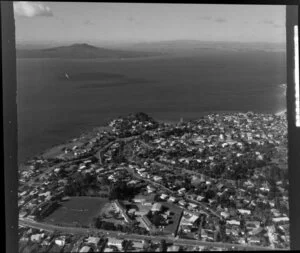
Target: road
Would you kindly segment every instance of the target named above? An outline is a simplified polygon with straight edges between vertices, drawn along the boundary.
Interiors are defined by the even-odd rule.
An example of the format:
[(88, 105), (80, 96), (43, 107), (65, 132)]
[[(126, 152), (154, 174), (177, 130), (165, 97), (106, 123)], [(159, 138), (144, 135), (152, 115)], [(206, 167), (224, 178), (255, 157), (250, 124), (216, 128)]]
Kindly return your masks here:
[[(219, 218), (220, 219), (222, 218), (219, 214), (214, 211), (209, 207), (205, 204), (201, 202), (195, 200), (191, 200), (188, 196), (187, 194), (184, 194), (183, 198), (187, 201), (194, 203), (200, 206), (205, 210), (208, 212), (209, 212), (213, 215)], [(166, 166), (165, 164), (158, 162), (154, 162), (157, 164), (161, 166)], [(174, 166), (175, 169), (180, 170), (182, 169)]]
[(96, 152), (95, 157), (100, 161), (98, 162), (102, 165), (103, 164), (102, 159), (102, 153), (112, 145), (116, 142), (120, 141), (124, 141), (125, 143), (133, 140), (138, 138), (138, 136), (131, 136), (129, 137), (121, 138), (117, 138), (114, 140), (105, 145), (105, 146), (101, 148)]
[[(163, 189), (168, 192), (172, 194), (177, 196), (177, 193), (158, 183), (154, 182), (153, 181), (140, 176), (136, 174), (134, 170), (129, 168), (127, 168), (127, 171), (134, 177), (138, 179), (143, 180), (159, 188)], [(221, 216), (211, 209), (206, 205), (203, 203), (199, 202), (195, 200), (192, 200), (188, 198), (187, 194), (185, 194), (182, 198), (187, 201), (194, 203), (201, 206), (205, 211), (205, 213), (208, 212), (217, 217), (220, 219), (222, 218)]]
[(228, 243), (216, 242), (207, 242), (195, 240), (187, 239), (183, 239), (171, 238), (167, 236), (151, 236), (135, 234), (128, 234), (120, 232), (114, 231), (110, 231), (99, 229), (90, 228), (70, 227), (63, 227), (35, 221), (30, 220), (26, 219), (19, 219), (19, 226), (25, 226), (37, 229), (42, 229), (49, 232), (58, 231), (65, 233), (72, 234), (82, 234), (86, 235), (91, 234), (97, 234), (102, 233), (106, 235), (106, 236), (115, 237), (122, 239), (133, 240), (146, 240), (159, 241), (164, 240), (167, 242), (171, 242), (177, 245), (190, 246), (202, 246), (213, 247), (230, 248), (235, 247), (236, 249), (243, 250), (280, 250), (276, 249), (267, 247), (257, 246), (244, 245)]
[(96, 152), (95, 156), (99, 161), (100, 164), (103, 165), (102, 156), (102, 152), (110, 147), (115, 141), (112, 141), (110, 142)]
[(142, 177), (139, 175), (135, 173), (134, 169), (128, 168), (126, 168), (129, 173), (134, 177), (137, 179), (146, 181), (147, 182), (155, 186), (163, 189), (167, 191), (172, 194), (175, 194), (175, 192), (160, 184), (152, 181), (146, 178)]
[[(178, 195), (177, 194), (177, 193), (160, 184), (144, 178), (142, 177), (141, 177), (134, 172), (134, 170), (129, 169), (128, 172), (129, 172), (135, 177), (139, 179), (144, 180), (148, 182), (153, 185), (163, 189), (172, 194)], [(220, 219), (222, 218), (219, 214), (214, 211), (209, 207), (205, 204), (198, 201), (189, 199), (186, 193), (183, 197), (186, 200), (201, 206), (203, 209)], [(153, 149), (157, 148), (143, 141), (141, 141), (142, 145), (147, 146), (145, 147), (152, 149)], [(155, 161), (155, 164), (162, 167), (169, 166), (160, 162)], [(203, 174), (191, 171), (188, 170), (189, 173), (195, 174), (199, 175), (204, 176)], [(180, 168), (174, 166), (175, 169), (179, 170), (183, 170), (187, 172), (187, 170), (186, 169)], [(170, 151), (167, 149), (161, 149), (164, 150), (165, 152)], [(207, 178), (207, 176), (204, 177)]]

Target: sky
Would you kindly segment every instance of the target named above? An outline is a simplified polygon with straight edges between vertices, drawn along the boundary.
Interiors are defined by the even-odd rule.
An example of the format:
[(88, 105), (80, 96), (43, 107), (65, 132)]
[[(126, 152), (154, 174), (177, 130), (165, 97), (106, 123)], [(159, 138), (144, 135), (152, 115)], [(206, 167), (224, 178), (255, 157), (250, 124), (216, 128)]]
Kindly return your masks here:
[(285, 6), (281, 5), (224, 5), (202, 4), (174, 4), (128, 3), (117, 3), (73, 2), (14, 2), (14, 7), (17, 44), (28, 43), (84, 43), (97, 44), (107, 42), (145, 42), (175, 40), (227, 41), (248, 42), (264, 42), (285, 43)]

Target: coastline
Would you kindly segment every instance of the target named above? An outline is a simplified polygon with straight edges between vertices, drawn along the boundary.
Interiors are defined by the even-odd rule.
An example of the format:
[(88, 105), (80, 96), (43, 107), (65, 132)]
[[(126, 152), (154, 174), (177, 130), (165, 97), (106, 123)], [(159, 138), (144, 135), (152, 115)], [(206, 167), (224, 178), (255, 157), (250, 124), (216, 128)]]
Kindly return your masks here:
[(276, 112), (275, 115), (278, 116), (284, 115), (287, 111), (288, 110), (284, 109), (283, 110)]
[[(41, 157), (48, 152), (57, 147), (63, 146), (66, 145), (76, 139), (86, 138), (87, 136), (92, 134), (96, 131), (105, 131), (109, 130), (110, 127), (106, 125), (102, 126), (94, 127), (92, 128), (83, 130), (79, 135), (75, 136), (72, 138), (64, 140), (60, 143), (57, 143), (52, 145), (48, 148), (36, 154), (31, 156), (21, 160), (24, 160), (19, 162), (18, 163), (18, 167), (20, 167), (24, 166), (27, 162), (35, 157)], [(244, 113), (248, 113), (245, 111), (225, 111), (219, 110), (221, 111), (208, 111), (200, 112), (197, 117), (196, 119), (187, 119), (185, 120), (183, 117), (183, 121), (186, 121), (196, 120), (209, 115), (217, 114), (222, 115), (231, 114)], [(157, 118), (156, 121), (161, 124), (165, 123), (171, 125), (175, 125), (179, 123), (180, 123), (180, 116), (178, 120), (166, 120)], [(278, 116), (284, 115), (286, 113), (286, 109), (282, 110), (274, 113), (252, 112), (254, 113), (261, 114), (272, 114)]]
[(98, 131), (109, 131), (110, 127), (108, 126), (96, 126), (98, 127), (93, 127), (89, 129), (85, 129), (81, 131), (80, 132), (78, 135), (74, 136), (71, 138), (65, 139), (61, 142), (60, 143), (56, 143), (50, 146), (44, 150), (36, 154), (23, 159), (21, 160), (23, 161), (18, 161), (18, 167), (21, 167), (25, 165), (28, 161), (33, 159), (35, 157), (41, 157), (46, 153), (50, 152), (53, 149), (58, 147), (67, 145), (73, 142), (74, 138), (75, 139), (79, 140), (80, 138), (84, 138)]

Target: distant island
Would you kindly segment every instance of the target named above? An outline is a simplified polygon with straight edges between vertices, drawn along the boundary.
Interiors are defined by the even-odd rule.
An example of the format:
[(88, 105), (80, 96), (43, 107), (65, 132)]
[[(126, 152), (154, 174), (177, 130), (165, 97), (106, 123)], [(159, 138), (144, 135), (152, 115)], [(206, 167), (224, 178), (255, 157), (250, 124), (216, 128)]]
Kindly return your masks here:
[(211, 42), (192, 40), (177, 40), (173, 41), (145, 42), (127, 44), (116, 46), (99, 47), (84, 43), (77, 43), (65, 46), (60, 46), (38, 49), (34, 49), (24, 48), (20, 45), (17, 47), (16, 52), (17, 58), (69, 58), (81, 59), (102, 58), (106, 59), (115, 58), (125, 59), (126, 58), (132, 58), (147, 57), (174, 54), (182, 54), (186, 55), (206, 52), (207, 50), (235, 52), (247, 52), (251, 51), (266, 52), (275, 52), (280, 53), (285, 52), (285, 48), (283, 44), (273, 43), (247, 43), (225, 42)]
[(147, 57), (160, 55), (160, 53), (144, 52), (136, 52), (129, 50), (105, 49), (107, 48), (98, 47), (84, 43), (80, 44), (76, 43), (78, 44), (74, 44), (67, 46), (63, 46), (55, 47), (44, 49), (17, 49), (16, 52), (17, 58), (73, 58), (77, 59), (104, 58), (128, 58)]

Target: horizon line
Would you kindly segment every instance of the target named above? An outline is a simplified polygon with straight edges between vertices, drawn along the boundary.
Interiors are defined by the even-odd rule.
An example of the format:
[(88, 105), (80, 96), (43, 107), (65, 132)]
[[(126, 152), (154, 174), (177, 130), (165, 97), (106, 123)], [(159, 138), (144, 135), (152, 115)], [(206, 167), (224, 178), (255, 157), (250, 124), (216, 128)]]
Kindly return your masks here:
[(150, 40), (152, 41), (146, 40), (138, 40), (134, 41), (128, 40), (110, 40), (92, 41), (88, 40), (84, 41), (81, 40), (59, 41), (16, 41), (16, 44), (35, 44), (33, 45), (40, 44), (51, 44), (55, 43), (59, 44), (68, 43), (88, 44), (103, 43), (126, 43), (128, 44), (145, 43), (170, 42), (181, 41), (183, 42), (186, 41), (186, 42), (191, 41), (195, 42), (214, 43), (232, 43), (253, 44), (286, 44), (285, 40), (281, 42), (267, 41), (243, 41), (215, 40), (210, 40), (190, 39), (168, 39), (166, 40)]

